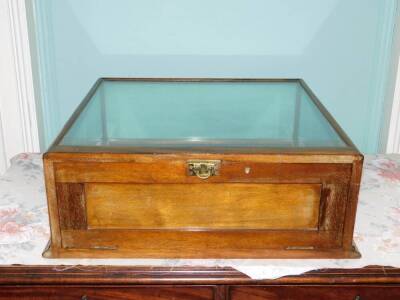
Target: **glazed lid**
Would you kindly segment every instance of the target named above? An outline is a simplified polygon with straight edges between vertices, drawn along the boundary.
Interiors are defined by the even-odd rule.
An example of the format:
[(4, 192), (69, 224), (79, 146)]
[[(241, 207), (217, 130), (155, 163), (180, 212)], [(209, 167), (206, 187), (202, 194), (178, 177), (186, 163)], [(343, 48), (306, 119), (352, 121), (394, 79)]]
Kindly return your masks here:
[(180, 151), (198, 151), (205, 149), (216, 151), (227, 149), (240, 152), (263, 151), (270, 149), (287, 149), (293, 151), (305, 149), (336, 150), (355, 148), (351, 142), (302, 80), (248, 79), (109, 79), (99, 80), (79, 107), (56, 140), (51, 150), (66, 149), (73, 152), (83, 150), (87, 147), (101, 149), (111, 152), (118, 149), (161, 151), (169, 149)]

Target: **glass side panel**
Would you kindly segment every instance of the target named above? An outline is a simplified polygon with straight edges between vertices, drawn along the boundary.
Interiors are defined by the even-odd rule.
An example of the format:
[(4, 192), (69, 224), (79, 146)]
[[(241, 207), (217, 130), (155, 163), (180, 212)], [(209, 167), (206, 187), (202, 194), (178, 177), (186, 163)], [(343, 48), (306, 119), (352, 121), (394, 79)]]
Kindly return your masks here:
[(91, 99), (67, 132), (59, 144), (73, 146), (127, 146), (174, 147), (242, 147), (246, 148), (261, 147), (307, 147), (336, 148), (347, 147), (340, 137), (321, 113), (302, 86), (297, 81), (285, 82), (157, 82), (135, 81), (103, 81), (98, 87)]

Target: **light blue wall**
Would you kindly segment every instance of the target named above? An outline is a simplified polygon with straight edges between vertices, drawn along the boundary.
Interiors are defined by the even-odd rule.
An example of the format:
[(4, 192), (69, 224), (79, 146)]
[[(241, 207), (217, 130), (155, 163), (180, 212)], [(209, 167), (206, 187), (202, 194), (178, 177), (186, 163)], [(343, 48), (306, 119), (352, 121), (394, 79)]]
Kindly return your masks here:
[(39, 70), (45, 142), (49, 144), (96, 79), (103, 76), (140, 77), (297, 77), (304, 78), (360, 149), (365, 152), (376, 152), (378, 144), (388, 61), (397, 0), (236, 0), (206, 0), (198, 1), (176, 0), (33, 0), (36, 25), (36, 34), (39, 57)]

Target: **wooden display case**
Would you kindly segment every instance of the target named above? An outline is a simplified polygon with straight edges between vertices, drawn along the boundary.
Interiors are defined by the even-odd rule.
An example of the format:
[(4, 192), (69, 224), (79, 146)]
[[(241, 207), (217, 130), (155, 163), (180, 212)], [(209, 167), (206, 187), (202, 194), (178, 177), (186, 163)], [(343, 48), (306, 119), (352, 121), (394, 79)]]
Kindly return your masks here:
[(98, 80), (87, 96), (79, 106), (44, 157), (46, 185), (51, 227), (51, 241), (44, 253), (45, 258), (71, 257), (200, 258), (356, 258), (360, 256), (353, 243), (353, 232), (363, 157), (331, 116), (303, 81), (294, 79), (169, 79), (106, 78)]

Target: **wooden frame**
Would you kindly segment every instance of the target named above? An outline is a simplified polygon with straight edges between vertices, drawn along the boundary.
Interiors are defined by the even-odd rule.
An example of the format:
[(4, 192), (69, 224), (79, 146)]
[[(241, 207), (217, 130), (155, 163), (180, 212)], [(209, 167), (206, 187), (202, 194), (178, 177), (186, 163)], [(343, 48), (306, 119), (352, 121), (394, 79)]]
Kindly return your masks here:
[[(52, 237), (51, 243), (44, 253), (44, 257), (130, 257), (153, 258), (165, 257), (172, 258), (265, 258), (356, 258), (360, 255), (352, 242), (355, 217), (363, 157), (325, 108), (302, 80), (288, 79), (283, 81), (298, 82), (303, 87), (319, 110), (346, 144), (344, 148), (296, 148), (292, 149), (267, 147), (237, 149), (204, 147), (198, 148), (117, 147), (88, 147), (58, 146), (60, 142), (88, 102), (98, 86), (104, 80), (164, 81), (183, 82), (282, 82), (278, 79), (159, 79), (147, 78), (113, 79), (99, 79), (76, 110), (44, 157), (45, 176)], [(223, 189), (224, 185), (235, 184), (249, 185), (254, 183), (273, 186), (289, 186), (296, 183), (305, 192), (309, 184), (320, 185), (318, 226), (311, 230), (296, 229), (284, 230), (279, 227), (268, 229), (241, 227), (238, 222), (236, 229), (206, 228), (194, 226), (190, 219), (190, 208), (188, 212), (188, 226), (180, 228), (147, 228), (113, 227), (95, 228), (87, 209), (88, 186), (106, 184), (109, 189), (113, 189), (113, 184), (123, 184), (130, 189), (148, 191), (150, 186), (156, 184), (177, 184), (182, 186), (182, 190), (176, 192), (177, 200), (182, 194), (183, 185), (203, 185), (206, 190), (209, 183), (218, 186)], [(222, 161), (222, 170), (219, 176), (211, 177), (205, 181), (196, 177), (188, 177), (186, 170), (187, 162), (194, 159)], [(119, 188), (111, 203), (118, 215), (118, 198), (127, 196)], [(170, 212), (164, 209), (160, 213), (164, 222)], [(174, 205), (178, 210), (186, 200), (182, 199)], [(252, 169), (252, 173), (241, 173), (246, 168)], [(294, 197), (288, 193), (279, 197)], [(259, 217), (266, 219), (261, 210)], [(258, 201), (252, 209), (257, 210)]]

